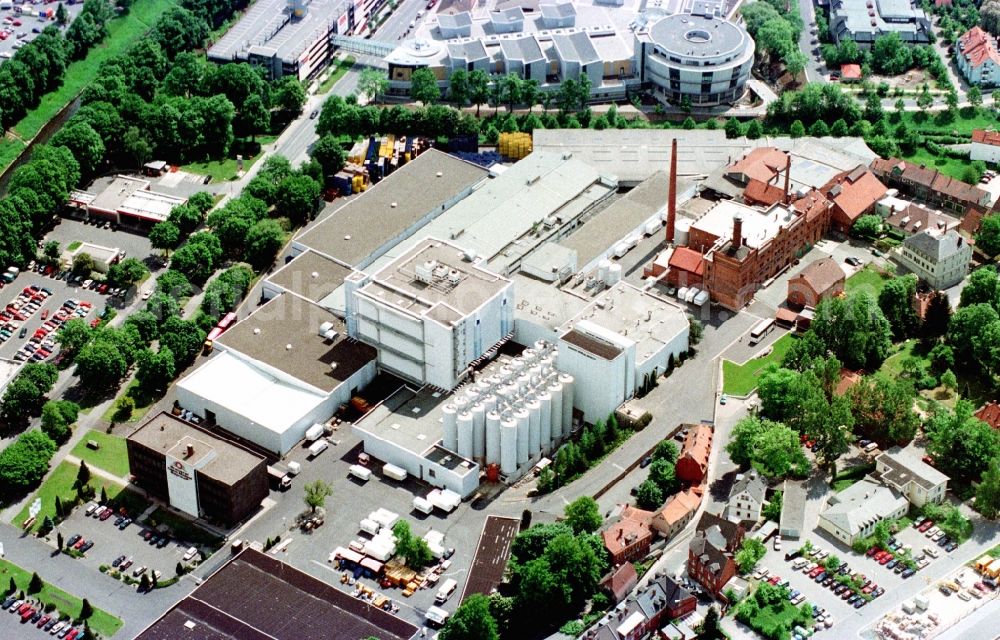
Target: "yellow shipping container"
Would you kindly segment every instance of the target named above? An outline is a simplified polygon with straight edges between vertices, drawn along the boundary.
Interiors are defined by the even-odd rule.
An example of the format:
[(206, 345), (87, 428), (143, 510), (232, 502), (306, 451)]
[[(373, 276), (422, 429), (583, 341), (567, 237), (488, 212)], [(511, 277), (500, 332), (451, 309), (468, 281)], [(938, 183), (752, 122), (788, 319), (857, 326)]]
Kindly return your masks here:
[(989, 555), (985, 555), (976, 561), (975, 566), (976, 571), (981, 573), (985, 573), (985, 572), (992, 562), (996, 559)]
[(517, 160), (521, 159), (531, 153), (533, 146), (531, 135), (522, 131), (517, 133), (501, 133), (500, 135), (498, 148), (501, 155), (505, 157)]

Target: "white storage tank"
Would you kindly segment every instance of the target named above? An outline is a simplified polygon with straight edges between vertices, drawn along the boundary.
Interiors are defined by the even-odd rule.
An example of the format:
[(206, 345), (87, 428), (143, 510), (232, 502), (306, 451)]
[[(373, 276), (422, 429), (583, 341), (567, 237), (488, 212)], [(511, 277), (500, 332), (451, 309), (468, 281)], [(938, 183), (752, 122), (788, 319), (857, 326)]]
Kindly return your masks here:
[(499, 463), (501, 458), (501, 418), (499, 414), (494, 411), (490, 411), (486, 415), (485, 431), (486, 429), (485, 458), (486, 464), (492, 464)]
[(515, 410), (513, 414), (514, 419), (517, 425), (517, 464), (521, 465), (527, 462), (529, 458), (529, 443), (530, 417), (528, 411), (522, 408)]
[(530, 376), (526, 373), (519, 376), (516, 381), (518, 393), (522, 395), (528, 392), (530, 388), (531, 384)]
[(477, 403), (472, 407), (473, 429), (473, 457), (480, 461), (485, 455), (485, 406), (481, 403)]
[(544, 352), (548, 349), (550, 345), (546, 341), (539, 339), (533, 345), (534, 349), (540, 352)]
[(547, 391), (542, 391), (535, 397), (540, 406), (540, 442), (541, 450), (546, 453), (551, 449), (552, 435), (552, 395)]
[(532, 386), (537, 386), (541, 382), (542, 372), (542, 366), (539, 364), (534, 364), (529, 370), (529, 375)]
[(598, 264), (598, 279), (603, 282), (608, 282), (609, 269), (611, 265), (610, 261), (606, 259), (601, 259)]
[(690, 229), (692, 225), (691, 221), (685, 219), (681, 220), (677, 220), (675, 226), (675, 246), (687, 246), (688, 244)]
[(473, 456), (473, 418), (471, 412), (463, 412), (458, 417), (458, 448), (457, 453), (464, 458), (471, 459)]
[(468, 399), (463, 396), (459, 395), (454, 397), (453, 403), (456, 409), (457, 413), (461, 413), (467, 409), (469, 405)]
[(497, 396), (491, 393), (483, 399), (483, 404), (487, 413), (491, 411), (495, 411), (497, 407)]
[(443, 447), (451, 451), (457, 451), (458, 442), (457, 431), (457, 411), (455, 406), (451, 404), (446, 404), (443, 408)]
[(617, 263), (610, 266), (609, 273), (609, 279), (608, 284), (609, 286), (617, 283), (621, 281), (622, 275), (622, 266)]
[(563, 413), (562, 409), (563, 403), (563, 388), (558, 379), (549, 385), (548, 389), (548, 393), (551, 397), (552, 410), (551, 411), (551, 439), (553, 444), (558, 443), (562, 436), (562, 421)]
[(509, 476), (513, 475), (516, 471), (517, 467), (517, 422), (512, 418), (506, 418), (501, 420), (500, 427), (500, 459), (501, 471), (504, 475)]
[(559, 381), (563, 388), (563, 399), (562, 408), (563, 412), (562, 419), (562, 435), (565, 436), (569, 435), (572, 429), (573, 421), (574, 387), (575, 380), (573, 376), (569, 374), (564, 373), (559, 376)]
[(510, 367), (515, 374), (519, 373), (525, 369), (525, 362), (522, 358), (518, 357), (511, 360)]
[(531, 348), (527, 348), (522, 351), (520, 356), (525, 362), (528, 365), (535, 361), (537, 354), (536, 350)]
[(529, 414), (529, 457), (536, 455), (541, 449), (540, 431), (541, 427), (540, 421), (541, 415), (541, 407), (540, 403), (537, 399), (533, 399), (526, 403), (526, 408)]

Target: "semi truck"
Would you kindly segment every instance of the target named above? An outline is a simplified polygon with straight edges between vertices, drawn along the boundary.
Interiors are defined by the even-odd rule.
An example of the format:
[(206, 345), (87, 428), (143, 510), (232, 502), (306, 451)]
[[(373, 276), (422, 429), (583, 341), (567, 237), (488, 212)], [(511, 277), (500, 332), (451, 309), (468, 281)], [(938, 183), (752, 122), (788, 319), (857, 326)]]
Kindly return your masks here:
[(291, 478), (285, 471), (277, 467), (268, 464), (267, 469), (270, 484), (272, 490), (284, 491), (290, 488), (291, 484)]

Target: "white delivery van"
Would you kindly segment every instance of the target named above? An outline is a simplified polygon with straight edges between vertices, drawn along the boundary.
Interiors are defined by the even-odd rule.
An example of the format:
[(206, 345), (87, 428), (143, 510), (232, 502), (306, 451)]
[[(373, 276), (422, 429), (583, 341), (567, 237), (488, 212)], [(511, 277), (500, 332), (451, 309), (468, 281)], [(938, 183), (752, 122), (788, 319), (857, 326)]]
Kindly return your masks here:
[(451, 578), (447, 578), (440, 586), (435, 597), (435, 603), (440, 604), (446, 602), (451, 596), (457, 588), (457, 581)]
[(355, 477), (364, 482), (366, 482), (370, 479), (372, 474), (371, 470), (365, 467), (358, 465), (352, 465), (349, 469), (351, 475)]
[(192, 546), (188, 548), (183, 557), (183, 562), (188, 562), (195, 558), (199, 553), (197, 548)]
[(406, 479), (408, 474), (406, 470), (396, 465), (387, 462), (383, 467), (383, 473), (385, 476), (398, 481), (403, 481)]
[(419, 497), (414, 497), (412, 504), (414, 510), (418, 511), (425, 514), (430, 514), (433, 510), (433, 505), (427, 500), (418, 496)]
[(379, 524), (371, 519), (365, 518), (360, 521), (360, 529), (365, 532), (373, 536), (377, 534), (381, 528)]
[(432, 606), (428, 608), (425, 618), (430, 624), (437, 627), (444, 625), (450, 614), (446, 611), (436, 606)]
[(322, 437), (324, 433), (324, 429), (323, 424), (315, 423), (306, 431), (305, 435), (305, 439), (309, 441), (315, 441)]
[(301, 464), (295, 461), (291, 461), (287, 463), (288, 473), (289, 476), (294, 476), (298, 474), (301, 470)]
[(309, 457), (313, 459), (329, 447), (328, 443), (324, 440), (318, 440), (308, 447)]

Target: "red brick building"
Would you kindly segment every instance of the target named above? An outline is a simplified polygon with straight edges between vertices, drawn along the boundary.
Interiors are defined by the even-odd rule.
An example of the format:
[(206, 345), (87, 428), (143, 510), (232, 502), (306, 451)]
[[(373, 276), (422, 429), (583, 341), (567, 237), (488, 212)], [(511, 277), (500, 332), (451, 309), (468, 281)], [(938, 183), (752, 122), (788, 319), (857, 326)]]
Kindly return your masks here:
[(835, 296), (843, 292), (845, 284), (845, 273), (833, 257), (828, 257), (812, 262), (796, 275), (788, 280), (787, 290), (787, 299), (789, 306), (798, 308), (807, 307), (816, 307), (820, 300)]
[(833, 204), (830, 227), (842, 233), (847, 233), (859, 217), (874, 211), (876, 203), (886, 195), (887, 187), (865, 166), (859, 166), (852, 170), (843, 172), (832, 179), (820, 190)]
[(650, 525), (654, 513), (626, 505), (622, 505), (616, 520), (602, 532), (602, 538), (614, 564), (620, 564), (639, 559), (648, 554), (653, 537)]
[(910, 195), (959, 214), (965, 214), (970, 208), (983, 211), (989, 208), (991, 199), (989, 193), (984, 190), (943, 174), (936, 169), (916, 164), (896, 158), (874, 160), (871, 165), (871, 171), (885, 184)]
[(726, 584), (736, 573), (737, 569), (734, 557), (742, 543), (745, 532), (743, 526), (706, 512), (701, 517), (696, 527), (696, 532), (690, 544), (687, 567), (689, 576), (701, 584), (718, 599), (723, 599), (722, 592)]
[(713, 431), (710, 426), (703, 424), (690, 426), (675, 466), (676, 475), (678, 479), (696, 485), (701, 483), (706, 474), (713, 440)]

